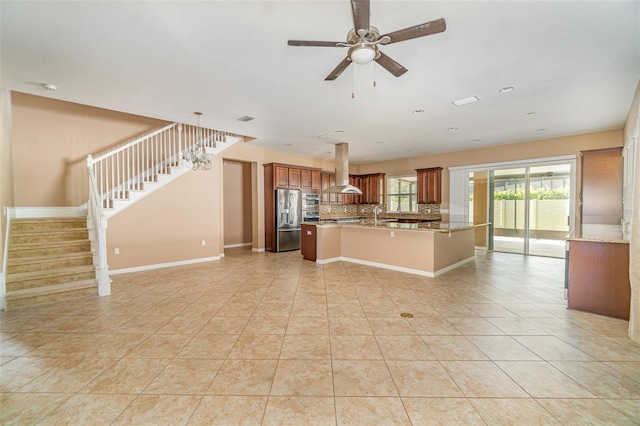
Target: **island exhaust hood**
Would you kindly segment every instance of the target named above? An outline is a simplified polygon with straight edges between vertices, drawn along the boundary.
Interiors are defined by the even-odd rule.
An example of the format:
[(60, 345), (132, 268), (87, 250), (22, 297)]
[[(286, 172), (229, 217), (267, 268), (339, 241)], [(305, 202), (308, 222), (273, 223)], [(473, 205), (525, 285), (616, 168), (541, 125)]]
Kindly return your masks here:
[(323, 193), (334, 194), (362, 194), (361, 190), (353, 185), (349, 185), (349, 168), (348, 147), (348, 143), (339, 143), (335, 145), (335, 162), (336, 170), (335, 179), (336, 185), (328, 188), (322, 191)]

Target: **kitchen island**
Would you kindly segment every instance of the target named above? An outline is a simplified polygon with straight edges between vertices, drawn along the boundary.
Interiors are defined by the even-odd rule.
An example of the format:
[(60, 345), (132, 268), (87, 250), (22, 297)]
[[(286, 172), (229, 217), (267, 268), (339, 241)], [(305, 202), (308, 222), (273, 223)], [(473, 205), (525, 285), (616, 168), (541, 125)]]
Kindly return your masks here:
[(488, 224), (477, 224), (435, 221), (419, 223), (401, 223), (390, 221), (366, 219), (352, 222), (319, 222), (316, 226), (316, 262), (322, 264), (340, 261), (345, 261), (373, 266), (430, 277), (435, 277), (475, 259), (474, 229)]

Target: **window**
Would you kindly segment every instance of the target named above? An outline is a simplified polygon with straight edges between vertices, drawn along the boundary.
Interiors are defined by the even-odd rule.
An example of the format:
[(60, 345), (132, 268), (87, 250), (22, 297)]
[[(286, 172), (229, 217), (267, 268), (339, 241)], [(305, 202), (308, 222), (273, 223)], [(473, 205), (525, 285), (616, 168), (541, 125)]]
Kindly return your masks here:
[(387, 210), (390, 212), (417, 212), (417, 176), (411, 176), (407, 177), (386, 178), (387, 192)]

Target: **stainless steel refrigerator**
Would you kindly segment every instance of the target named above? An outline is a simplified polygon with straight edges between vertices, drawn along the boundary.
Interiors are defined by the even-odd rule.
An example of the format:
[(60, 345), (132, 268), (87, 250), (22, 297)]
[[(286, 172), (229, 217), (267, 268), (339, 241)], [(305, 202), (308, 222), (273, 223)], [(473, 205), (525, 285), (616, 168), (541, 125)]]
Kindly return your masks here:
[(276, 223), (276, 252), (296, 250), (300, 249), (301, 232), (302, 199), (301, 190), (291, 189), (278, 189), (275, 191)]

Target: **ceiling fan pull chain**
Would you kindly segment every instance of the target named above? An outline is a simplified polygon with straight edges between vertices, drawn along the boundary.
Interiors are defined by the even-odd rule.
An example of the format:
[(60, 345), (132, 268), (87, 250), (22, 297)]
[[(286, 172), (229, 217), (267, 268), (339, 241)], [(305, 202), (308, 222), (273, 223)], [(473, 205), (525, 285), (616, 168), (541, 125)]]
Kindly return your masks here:
[(354, 86), (355, 74), (355, 66), (353, 66), (352, 69), (352, 99), (355, 99), (355, 90)]
[(373, 87), (376, 88), (376, 62), (374, 59), (373, 64)]

